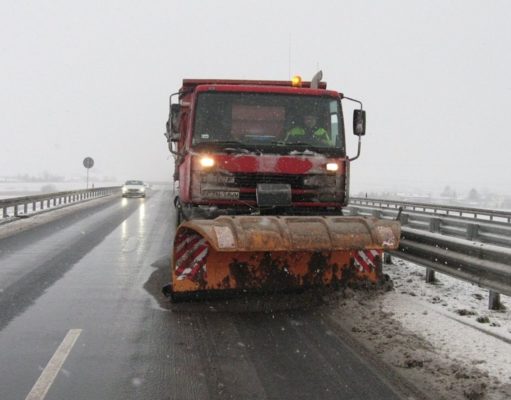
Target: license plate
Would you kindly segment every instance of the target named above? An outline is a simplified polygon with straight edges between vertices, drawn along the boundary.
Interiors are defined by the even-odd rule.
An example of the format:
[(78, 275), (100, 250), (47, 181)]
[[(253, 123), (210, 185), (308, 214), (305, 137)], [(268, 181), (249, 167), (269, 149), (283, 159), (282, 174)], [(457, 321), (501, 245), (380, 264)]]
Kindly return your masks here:
[(239, 191), (227, 191), (207, 190), (203, 190), (202, 193), (203, 198), (214, 199), (238, 200), (239, 198)]

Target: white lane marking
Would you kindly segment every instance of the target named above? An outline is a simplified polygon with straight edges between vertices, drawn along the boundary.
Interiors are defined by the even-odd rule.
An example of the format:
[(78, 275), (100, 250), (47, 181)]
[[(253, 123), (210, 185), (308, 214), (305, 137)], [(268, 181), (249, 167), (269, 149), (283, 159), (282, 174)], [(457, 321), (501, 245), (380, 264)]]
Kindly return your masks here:
[(44, 369), (39, 378), (30, 391), (25, 400), (41, 400), (45, 398), (48, 391), (69, 354), (82, 331), (82, 329), (71, 329), (67, 334), (58, 348)]

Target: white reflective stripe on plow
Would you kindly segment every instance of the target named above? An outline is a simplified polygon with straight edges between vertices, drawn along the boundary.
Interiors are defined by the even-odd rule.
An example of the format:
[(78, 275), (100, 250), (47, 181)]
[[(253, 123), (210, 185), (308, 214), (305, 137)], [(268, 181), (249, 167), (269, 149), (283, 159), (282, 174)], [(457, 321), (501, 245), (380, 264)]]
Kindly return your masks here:
[(198, 241), (195, 245), (186, 251), (176, 262), (176, 269), (194, 253), (199, 247), (205, 245), (206, 241), (203, 237), (202, 239)]
[(380, 251), (376, 250), (370, 250), (371, 253), (374, 257), (379, 256), (380, 256)]
[(193, 240), (196, 240), (199, 235), (188, 235), (185, 239), (180, 242), (176, 247), (175, 253), (177, 254), (181, 252), (183, 248)]
[(358, 254), (364, 261), (365, 262), (367, 266), (372, 266), (374, 269), (374, 264), (368, 257), (365, 253), (365, 251), (359, 251)]
[(193, 261), (192, 259), (192, 261), (188, 264), (192, 266), (186, 268), (178, 275), (178, 279), (181, 280), (185, 279), (188, 275), (190, 275), (194, 268), (199, 264), (204, 267), (204, 271), (205, 269), (206, 271), (205, 264), (200, 262), (206, 257), (208, 252), (208, 248), (206, 246)]

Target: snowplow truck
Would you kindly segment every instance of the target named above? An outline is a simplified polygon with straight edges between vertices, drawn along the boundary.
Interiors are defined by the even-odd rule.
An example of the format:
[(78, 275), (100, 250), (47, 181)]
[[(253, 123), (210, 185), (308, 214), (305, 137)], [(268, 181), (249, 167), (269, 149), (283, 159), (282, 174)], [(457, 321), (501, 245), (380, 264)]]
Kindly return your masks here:
[[(337, 286), (360, 280), (376, 283), (381, 280), (383, 251), (397, 248), (400, 235), (399, 222), (368, 217), (343, 216), (343, 209), (348, 204), (350, 162), (360, 155), (360, 137), (365, 134), (365, 113), (361, 103), (327, 87), (318, 74), (308, 83), (296, 77), (289, 81), (184, 79), (178, 92), (170, 96), (170, 111), (165, 135), (175, 160), (174, 183), (177, 226), (171, 259), (171, 283), (163, 291), (174, 300), (231, 291), (283, 291), (319, 286)], [(358, 149), (356, 157), (347, 157), (342, 107), (343, 100), (356, 101), (361, 106), (353, 111), (353, 133), (358, 136)]]

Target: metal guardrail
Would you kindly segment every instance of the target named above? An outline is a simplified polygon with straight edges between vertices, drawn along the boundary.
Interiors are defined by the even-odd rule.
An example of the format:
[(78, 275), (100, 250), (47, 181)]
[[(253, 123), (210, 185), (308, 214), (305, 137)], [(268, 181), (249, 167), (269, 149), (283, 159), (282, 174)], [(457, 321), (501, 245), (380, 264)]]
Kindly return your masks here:
[(451, 276), (471, 282), (511, 297), (511, 249), (477, 243), (441, 235), (423, 232), (414, 229), (403, 227), (399, 250), (391, 253), (396, 256), (420, 264)]
[(350, 215), (369, 215), (386, 219), (395, 219), (398, 215), (402, 225), (402, 235), (399, 249), (390, 254), (426, 267), (426, 282), (432, 282), (436, 271), (473, 283), (490, 290), (490, 308), (495, 309), (500, 307), (500, 293), (511, 296), (511, 226), (508, 222), (496, 221), (495, 216), (501, 217), (507, 213), (485, 209), (485, 215), (490, 218), (482, 220), (459, 215), (460, 211), (471, 210), (472, 214), (475, 209), (434, 205), (439, 209), (445, 210), (445, 215), (434, 211), (416, 211), (415, 204), (403, 202), (388, 202), (402, 207), (401, 215), (394, 206), (388, 207), (380, 205), (388, 203), (384, 200), (377, 200), (376, 204), (352, 202), (348, 208)]
[(375, 208), (388, 209), (397, 209), (402, 206), (403, 211), (423, 212), (423, 213), (463, 217), (468, 218), (511, 223), (511, 211), (495, 210), (480, 208), (464, 207), (444, 205), (429, 203), (419, 203), (391, 200), (364, 198), (354, 197), (350, 197), (350, 204), (355, 205), (367, 206)]
[[(418, 212), (414, 210), (410, 211), (411, 207), (407, 208), (403, 207), (399, 218), (401, 222), (402, 226), (407, 226), (415, 229), (448, 236), (452, 236), (478, 242), (511, 248), (511, 224), (499, 221), (486, 219), (483, 220), (454, 215), (453, 213), (445, 214), (440, 214), (433, 212), (428, 213), (423, 211)], [(395, 219), (399, 213), (399, 210), (395, 208), (382, 208), (378, 206), (360, 205), (353, 205), (351, 202), (348, 208), (350, 215), (371, 215), (379, 218), (388, 219)], [(447, 205), (443, 207), (447, 210)]]
[(0, 223), (9, 220), (29, 216), (46, 210), (73, 204), (90, 199), (101, 197), (120, 192), (121, 188), (119, 185), (114, 187), (108, 187), (51, 193), (39, 195), (2, 199), (0, 201)]

